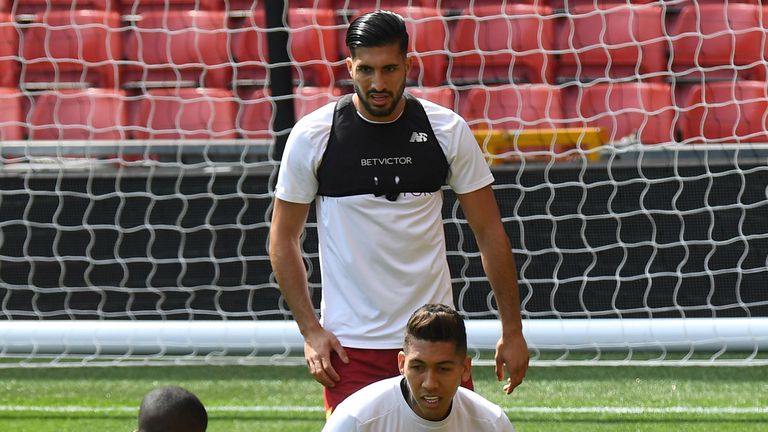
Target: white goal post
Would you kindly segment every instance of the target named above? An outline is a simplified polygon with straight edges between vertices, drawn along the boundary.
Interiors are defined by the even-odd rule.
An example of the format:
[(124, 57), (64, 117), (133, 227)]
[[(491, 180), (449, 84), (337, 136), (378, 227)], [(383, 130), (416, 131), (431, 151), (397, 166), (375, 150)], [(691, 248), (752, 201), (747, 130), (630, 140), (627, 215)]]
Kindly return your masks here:
[[(206, 364), (303, 364), (303, 339), (294, 322), (289, 321), (81, 321), (13, 321), (4, 324), (0, 330), (0, 354), (5, 358), (18, 358), (24, 366), (81, 366), (86, 359), (88, 365), (166, 365), (199, 364), (203, 358)], [(580, 365), (588, 364), (657, 366), (662, 365), (691, 366), (768, 365), (768, 360), (758, 355), (768, 349), (768, 318), (662, 319), (625, 319), (617, 323), (610, 320), (533, 320), (525, 323), (524, 334), (534, 353), (531, 364), (535, 366)], [(477, 365), (491, 365), (495, 362), (488, 357), (500, 335), (500, 323), (496, 320), (469, 320), (467, 324), (468, 340)], [(626, 354), (630, 350), (659, 353), (647, 359), (634, 359)], [(568, 358), (567, 353), (590, 354), (591, 362)], [(559, 353), (555, 359), (538, 359), (536, 354), (542, 351)], [(17, 363), (0, 363), (0, 367), (19, 367)], [(682, 355), (667, 358), (669, 352)], [(742, 353), (738, 358), (725, 354)]]
[[(272, 273), (267, 250), (273, 193), (282, 147), (293, 122), (352, 89), (344, 67), (343, 33), (349, 21), (372, 3), (395, 10), (407, 19), (414, 67), (406, 82), (408, 92), (457, 111), (466, 118), (495, 173), (494, 189), (518, 267), (524, 329), (534, 365), (768, 365), (768, 117), (766, 9), (756, 4), (687, 0), (606, 2), (590, 0), (511, 2), (304, 0), (281, 2), (170, 0), (165, 2), (117, 1), (0, 1), (0, 368), (208, 364), (302, 364), (302, 342)], [(474, 239), (453, 192), (446, 188), (443, 216), (455, 304), (466, 318), (476, 364), (489, 364), (499, 330), (496, 307)], [(322, 292), (314, 218), (311, 214), (302, 243), (312, 301), (318, 309)]]

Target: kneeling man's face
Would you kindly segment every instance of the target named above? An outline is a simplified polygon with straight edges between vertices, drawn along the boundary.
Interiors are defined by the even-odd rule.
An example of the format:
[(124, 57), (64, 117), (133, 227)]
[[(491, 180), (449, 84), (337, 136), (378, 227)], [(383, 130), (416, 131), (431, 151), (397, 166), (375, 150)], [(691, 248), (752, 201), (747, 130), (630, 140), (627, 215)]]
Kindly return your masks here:
[(435, 342), (413, 339), (407, 349), (407, 354), (401, 351), (398, 357), (400, 371), (406, 379), (409, 388), (410, 396), (409, 404), (416, 414), (425, 419), (433, 421), (440, 421), (449, 414), (453, 398), (460, 384), (470, 378), (471, 370), (471, 361), (470, 357), (457, 354), (455, 344), (451, 342)]

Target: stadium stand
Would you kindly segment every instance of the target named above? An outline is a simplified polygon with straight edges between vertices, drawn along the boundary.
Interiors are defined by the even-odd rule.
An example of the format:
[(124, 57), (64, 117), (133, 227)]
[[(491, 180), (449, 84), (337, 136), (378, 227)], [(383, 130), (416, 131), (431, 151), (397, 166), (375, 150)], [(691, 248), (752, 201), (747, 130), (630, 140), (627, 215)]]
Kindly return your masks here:
[(125, 52), (126, 61), (123, 82), (130, 87), (174, 87), (178, 86), (195, 87), (211, 87), (224, 88), (230, 85), (232, 78), (232, 69), (228, 46), (227, 21), (226, 13), (222, 11), (176, 10), (148, 11), (141, 13), (139, 19), (134, 22), (126, 33)]
[(581, 96), (578, 100), (578, 112), (569, 114), (568, 118), (580, 118), (584, 120), (574, 125), (578, 127), (588, 126), (605, 128), (609, 142), (617, 142), (626, 137), (636, 135), (640, 142), (644, 144), (668, 143), (674, 141), (675, 108), (672, 103), (671, 86), (666, 83), (632, 83), (604, 83), (584, 87)]
[(455, 93), (450, 87), (410, 87), (406, 90), (414, 96), (428, 100), (444, 107), (458, 111), (458, 105)]
[(765, 81), (726, 81), (724, 82), (710, 82), (693, 86), (688, 95), (685, 108), (682, 113), (682, 140), (689, 143), (711, 143), (716, 142), (725, 143), (768, 142), (768, 98)]
[(45, 91), (35, 96), (30, 109), (29, 137), (33, 140), (83, 140), (106, 139), (121, 140), (126, 138), (127, 112), (124, 106), (125, 93), (121, 90), (89, 88), (91, 89), (66, 89)]
[(211, 11), (219, 11), (224, 9), (226, 2), (218, 0), (122, 0), (122, 12), (125, 14), (135, 14), (154, 10), (158, 11), (175, 10), (186, 11), (190, 10)]
[(0, 87), (0, 141), (19, 140), (24, 139), (24, 123), (22, 95), (17, 88)]
[(700, 81), (702, 77), (706, 79), (744, 79), (765, 78), (764, 69), (762, 65), (765, 31), (761, 23), (761, 7), (755, 4), (720, 3), (685, 5), (674, 19), (669, 31), (671, 42), (671, 65), (677, 82)]
[[(287, 11), (287, 22), (290, 32), (288, 52), (294, 64), (293, 74), (295, 82), (315, 86), (326, 86), (334, 84), (333, 63), (339, 61), (338, 40), (335, 11), (330, 9), (292, 8)], [(268, 78), (269, 60), (266, 26), (264, 10), (252, 10), (240, 23), (233, 36), (233, 54), (236, 61), (236, 79), (238, 84), (267, 82)]]
[(15, 59), (18, 54), (18, 34), (15, 27), (14, 22), (10, 14), (0, 12), (0, 87), (15, 87), (18, 83), (18, 63)]
[(232, 91), (218, 88), (158, 88), (148, 90), (144, 95), (130, 103), (136, 103), (133, 135), (134, 139), (233, 139), (238, 137), (235, 127), (236, 108)]
[[(12, 4), (13, 12), (19, 14), (36, 13), (57, 10), (86, 10), (91, 9), (105, 11), (119, 11), (121, 0), (17, 0), (15, 1), (9, 0), (7, 3), (10, 9)], [(130, 1), (128, 0), (122, 0), (124, 2)]]
[(555, 69), (555, 56), (553, 55), (555, 22), (549, 7), (520, 4), (507, 4), (502, 14), (499, 6), (480, 6), (463, 10), (460, 16), (455, 17), (455, 24), (450, 36), (450, 57), (448, 71), (450, 81), (458, 85), (475, 83), (494, 84), (514, 82), (552, 83)]
[(247, 87), (236, 88), (239, 104), (236, 122), (237, 127), (242, 137), (249, 139), (270, 139), (273, 137), (271, 133), (272, 130), (273, 104), (269, 97), (269, 92), (261, 88)]
[(116, 11), (84, 10), (60, 10), (42, 11), (24, 16), (24, 22), (17, 25), (21, 33), (19, 56), (23, 67), (20, 74), (20, 87), (32, 89), (41, 88), (54, 88), (70, 86), (92, 86), (106, 88), (116, 88), (119, 81), (119, 62), (122, 52), (120, 15)]
[(521, 85), (506, 85), (481, 88), (477, 87), (469, 90), (467, 104), (463, 109), (463, 114), (472, 127), (479, 128), (518, 130), (534, 128), (554, 128), (566, 126), (560, 87), (543, 84), (523, 84)]
[(558, 48), (560, 55), (558, 63), (558, 81), (578, 80), (585, 81), (596, 79), (603, 81), (619, 78), (625, 78), (662, 81), (666, 80), (666, 73), (668, 44), (665, 38), (664, 19), (661, 7), (657, 5), (633, 6), (622, 4), (614, 4), (604, 9), (596, 9), (591, 5), (579, 5), (572, 8), (570, 14), (564, 17), (563, 22), (559, 27), (557, 38)]
[(313, 111), (333, 101), (337, 100), (341, 93), (340, 89), (333, 87), (324, 87), (302, 86), (294, 89), (294, 110), (296, 121)]

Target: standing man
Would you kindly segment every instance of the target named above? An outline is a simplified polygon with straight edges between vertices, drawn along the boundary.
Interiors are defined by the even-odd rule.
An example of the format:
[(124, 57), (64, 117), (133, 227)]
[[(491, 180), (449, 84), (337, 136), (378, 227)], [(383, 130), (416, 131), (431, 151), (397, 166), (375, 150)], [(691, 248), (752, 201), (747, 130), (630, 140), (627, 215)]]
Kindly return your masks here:
[[(504, 390), (508, 394), (522, 382), (528, 366), (528, 352), (522, 329), (516, 267), (491, 186), (494, 177), (465, 121), (452, 111), (403, 93), (411, 61), (407, 56), (408, 36), (403, 18), (393, 12), (375, 11), (357, 18), (347, 30), (346, 43), (351, 53), (346, 62), (355, 92), (304, 117), (295, 125), (286, 144), (276, 188), (270, 237), (270, 257), (277, 280), (305, 341), (305, 357), (311, 375), (325, 387), (325, 403), (329, 412), (348, 395), (377, 380), (398, 375), (397, 356), (401, 348), (403, 330), (414, 307), (429, 303), (454, 304), (442, 222), (442, 185), (447, 184), (454, 190), (478, 244), (484, 269), (495, 295), (503, 331), (496, 347), (496, 373), (499, 380), (509, 375)], [(306, 270), (301, 255), (301, 237), (312, 201), (316, 206), (322, 284), (321, 321), (316, 315), (308, 291)]]
[(512, 424), (502, 409), (476, 393), (459, 386), (471, 377), (471, 359), (467, 354), (467, 340), (464, 322), (458, 312), (445, 305), (430, 304), (423, 306), (414, 312), (407, 324), (402, 351), (398, 354), (398, 364), (402, 376), (386, 379), (367, 386), (352, 395), (337, 407), (324, 427), (323, 432), (386, 432), (390, 431), (493, 432), (515, 432)]

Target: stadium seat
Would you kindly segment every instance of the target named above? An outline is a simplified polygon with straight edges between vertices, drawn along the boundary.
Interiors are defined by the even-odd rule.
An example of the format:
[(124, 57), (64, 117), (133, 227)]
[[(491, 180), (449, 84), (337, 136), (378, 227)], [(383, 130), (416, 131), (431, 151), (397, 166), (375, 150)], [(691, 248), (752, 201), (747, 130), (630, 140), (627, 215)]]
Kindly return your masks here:
[(302, 86), (294, 89), (294, 107), (295, 119), (298, 120), (304, 116), (329, 103), (337, 100), (341, 95), (341, 89), (334, 87), (322, 87)]
[[(331, 0), (331, 7), (338, 10), (357, 10), (364, 13), (376, 9), (383, 9), (392, 10), (392, 8), (412, 6), (417, 7), (429, 7), (433, 8), (437, 7), (439, 0)], [(312, 0), (303, 0), (306, 2)]]
[(239, 109), (236, 126), (243, 138), (261, 140), (273, 138), (272, 116), (273, 114), (273, 104), (269, 96), (268, 92), (260, 88), (244, 88), (238, 89), (239, 101)]
[(166, 10), (182, 10), (186, 11), (193, 10), (209, 11), (224, 10), (225, 2), (218, 0), (122, 0), (122, 12), (125, 14), (135, 14), (153, 10), (165, 11)]
[(235, 127), (236, 105), (231, 91), (217, 88), (158, 88), (147, 90), (146, 94), (138, 100), (137, 114), (133, 126), (133, 138), (138, 139), (231, 139), (238, 138)]
[(581, 96), (578, 100), (578, 112), (568, 117), (581, 119), (580, 126), (605, 128), (610, 143), (636, 133), (643, 144), (669, 143), (674, 141), (674, 123), (676, 110), (672, 102), (672, 93), (668, 83), (643, 83), (632, 82), (626, 83), (597, 84), (583, 88)]
[(14, 87), (18, 85), (18, 63), (16, 60), (18, 53), (18, 34), (14, 23), (11, 16), (6, 13), (0, 13), (0, 87)]
[(732, 3), (692, 4), (683, 7), (670, 28), (672, 68), (678, 80), (723, 79), (732, 79), (736, 77), (743, 79), (764, 79), (762, 63), (763, 58), (764, 36), (761, 26), (761, 8), (755, 5)]
[(119, 80), (119, 62), (122, 57), (122, 48), (120, 28), (120, 16), (116, 11), (108, 12), (96, 10), (57, 10), (46, 12), (40, 12), (30, 17), (31, 22), (22, 26), (19, 55), (24, 66), (21, 70), (20, 86), (25, 87), (41, 86), (52, 88), (75, 85), (86, 87), (115, 88)]
[[(85, 10), (89, 9), (105, 11), (111, 11), (120, 12), (120, 0), (16, 0), (14, 12), (17, 14), (33, 14), (41, 12), (56, 10)], [(7, 2), (12, 4), (12, 1)]]
[(463, 110), (462, 114), (472, 127), (477, 128), (503, 129), (510, 130), (553, 128), (565, 126), (564, 115), (561, 93), (559, 87), (542, 84), (524, 84), (522, 85), (509, 85), (473, 88), (468, 91), (467, 104)]
[(0, 87), (0, 141), (17, 140), (21, 140), (24, 138), (23, 115), (23, 104), (21, 92), (16, 88), (4, 88)]
[(612, 8), (619, 4), (628, 5), (626, 4), (635, 5), (639, 5), (651, 3), (658, 3), (658, 0), (549, 0), (548, 3), (553, 10), (562, 11), (568, 11), (572, 12), (574, 8), (581, 8), (588, 7), (600, 9)]
[(30, 109), (29, 138), (33, 140), (85, 140), (98, 139), (119, 140), (126, 139), (125, 127), (127, 123), (127, 113), (124, 106), (125, 94), (122, 90), (90, 88), (88, 89), (67, 89), (47, 91), (35, 96)]
[(711, 82), (694, 86), (691, 90), (682, 113), (681, 130), (682, 140), (687, 143), (721, 143), (768, 142), (768, 98), (765, 81), (747, 81), (730, 82)]
[(451, 88), (441, 87), (410, 87), (406, 90), (415, 97), (424, 99), (453, 110), (458, 111), (458, 106), (454, 92)]
[(552, 82), (555, 63), (554, 48), (554, 21), (550, 7), (508, 3), (501, 15), (499, 6), (476, 6), (471, 10), (465, 9), (460, 16), (455, 17), (455, 26), (450, 36), (450, 45), (451, 57), (449, 64), (450, 79), (455, 83), (462, 84), (481, 82), (487, 84), (517, 82)]
[[(290, 31), (288, 53), (295, 67), (293, 71), (294, 79), (303, 85), (326, 86), (331, 85), (335, 82), (332, 63), (340, 61), (338, 53), (336, 19), (335, 12), (329, 9), (289, 8), (287, 15), (287, 24)], [(267, 40), (266, 21), (263, 9), (253, 11), (243, 22), (241, 26), (233, 35), (233, 54), (237, 63), (236, 80), (240, 82), (247, 80), (266, 81), (269, 61)]]
[(558, 80), (563, 81), (574, 80), (581, 81), (625, 77), (633, 77), (661, 81), (666, 80), (667, 58), (667, 44), (664, 31), (664, 15), (660, 6), (654, 4), (650, 5), (629, 6), (625, 4), (619, 5), (597, 11), (592, 5), (582, 5), (571, 8), (571, 13), (565, 16), (558, 33), (558, 48), (561, 53), (558, 65)]
[(124, 69), (124, 82), (130, 86), (161, 87), (197, 86), (225, 88), (231, 84), (232, 71), (228, 47), (227, 20), (226, 12), (220, 11), (207, 11), (191, 10), (181, 11), (171, 10), (169, 11), (148, 11), (140, 14), (141, 17), (127, 33), (125, 47), (125, 56), (128, 61)]

